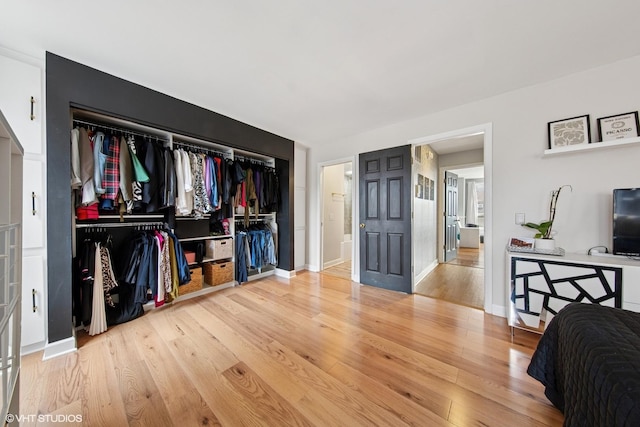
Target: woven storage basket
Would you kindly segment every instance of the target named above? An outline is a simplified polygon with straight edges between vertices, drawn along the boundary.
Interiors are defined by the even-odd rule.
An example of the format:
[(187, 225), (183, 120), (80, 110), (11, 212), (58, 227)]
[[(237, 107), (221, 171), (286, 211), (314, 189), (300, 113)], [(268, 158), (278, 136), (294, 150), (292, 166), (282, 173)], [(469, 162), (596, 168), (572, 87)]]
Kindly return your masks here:
[(223, 239), (210, 240), (206, 241), (206, 257), (212, 259), (217, 260), (231, 258), (233, 257), (233, 238), (227, 238)]
[(211, 286), (214, 286), (234, 281), (234, 263), (230, 261), (229, 262), (225, 262), (207, 263), (203, 265), (204, 273), (205, 283)]
[(190, 267), (191, 278), (190, 282), (180, 286), (179, 285), (178, 294), (182, 295), (202, 289), (203, 283), (203, 275), (201, 267)]

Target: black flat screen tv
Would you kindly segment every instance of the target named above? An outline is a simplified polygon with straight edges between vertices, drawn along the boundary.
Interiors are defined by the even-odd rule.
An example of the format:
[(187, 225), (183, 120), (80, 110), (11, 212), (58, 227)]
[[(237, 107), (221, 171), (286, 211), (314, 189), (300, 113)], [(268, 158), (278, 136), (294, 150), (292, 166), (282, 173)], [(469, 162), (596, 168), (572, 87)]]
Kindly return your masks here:
[(613, 254), (632, 256), (636, 257), (640, 255), (640, 188), (631, 188), (627, 189), (613, 189)]

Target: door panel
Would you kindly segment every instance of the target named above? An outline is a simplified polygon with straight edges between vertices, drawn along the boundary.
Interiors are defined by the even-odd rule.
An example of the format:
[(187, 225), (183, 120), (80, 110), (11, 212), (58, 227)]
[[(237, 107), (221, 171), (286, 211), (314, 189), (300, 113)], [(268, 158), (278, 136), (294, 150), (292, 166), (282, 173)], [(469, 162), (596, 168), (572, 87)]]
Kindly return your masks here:
[(379, 272), (380, 260), (380, 234), (378, 233), (366, 232), (366, 257), (367, 255), (366, 264), (366, 270), (369, 272)]
[(366, 215), (367, 219), (379, 219), (379, 180), (374, 181), (367, 181), (366, 185), (367, 189), (365, 196), (366, 198)]
[(23, 206), (22, 211), (23, 248), (27, 249), (44, 247), (44, 224), (46, 220), (43, 210), (45, 206), (45, 195), (43, 189), (43, 166), (42, 162), (35, 160), (23, 160), (23, 195), (22, 202)]
[(445, 174), (445, 231), (444, 235), (445, 235), (444, 261), (446, 262), (457, 258), (457, 237), (458, 231), (457, 227), (458, 215), (458, 202), (457, 185), (458, 177), (456, 174), (446, 171)]
[(361, 283), (403, 292), (411, 293), (412, 278), (411, 273), (411, 149), (409, 145), (400, 147), (361, 154), (359, 158), (360, 170), (359, 184), (360, 188), (360, 279)]
[(44, 287), (44, 260), (42, 256), (28, 256), (23, 258), (22, 303), (22, 325), (21, 346), (24, 347), (35, 344), (44, 342), (45, 338), (45, 330), (44, 307), (45, 302)]

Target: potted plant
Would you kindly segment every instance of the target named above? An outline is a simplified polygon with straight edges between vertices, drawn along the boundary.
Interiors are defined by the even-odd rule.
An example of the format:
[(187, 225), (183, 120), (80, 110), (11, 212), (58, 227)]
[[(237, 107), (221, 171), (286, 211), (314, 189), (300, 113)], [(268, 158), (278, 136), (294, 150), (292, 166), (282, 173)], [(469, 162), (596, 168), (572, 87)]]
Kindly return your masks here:
[(555, 242), (552, 236), (552, 229), (555, 218), (557, 201), (562, 189), (567, 186), (572, 191), (571, 185), (561, 185), (558, 189), (553, 191), (552, 193), (549, 210), (549, 220), (542, 222), (538, 224), (530, 222), (522, 224), (524, 226), (536, 230), (537, 232), (534, 237), (534, 249), (551, 250), (555, 249)]

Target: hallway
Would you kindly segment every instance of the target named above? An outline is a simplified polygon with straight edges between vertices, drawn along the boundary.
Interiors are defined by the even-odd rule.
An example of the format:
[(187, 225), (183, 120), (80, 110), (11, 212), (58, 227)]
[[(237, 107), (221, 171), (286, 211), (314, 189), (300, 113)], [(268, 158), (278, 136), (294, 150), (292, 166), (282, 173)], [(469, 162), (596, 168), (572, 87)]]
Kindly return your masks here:
[(458, 255), (456, 259), (446, 263), (441, 263), (420, 282), (415, 286), (415, 293), (426, 296), (439, 299), (458, 304), (476, 308), (483, 309), (484, 303), (484, 247), (482, 243), (479, 249), (465, 248), (458, 248)]

